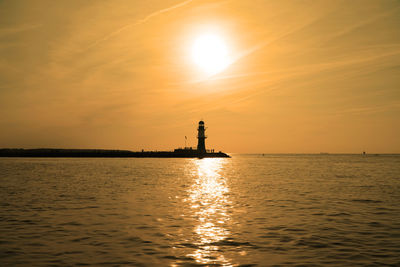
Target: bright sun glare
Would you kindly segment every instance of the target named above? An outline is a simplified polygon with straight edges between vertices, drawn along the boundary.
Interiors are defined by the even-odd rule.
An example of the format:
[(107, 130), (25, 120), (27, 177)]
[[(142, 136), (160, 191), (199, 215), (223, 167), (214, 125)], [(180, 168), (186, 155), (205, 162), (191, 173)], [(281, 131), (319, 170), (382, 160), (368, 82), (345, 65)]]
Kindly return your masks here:
[(194, 61), (203, 71), (209, 75), (213, 75), (218, 73), (225, 69), (230, 63), (228, 56), (228, 50), (225, 44), (224, 40), (217, 35), (211, 34), (203, 34), (198, 37), (194, 42), (192, 48), (192, 57)]

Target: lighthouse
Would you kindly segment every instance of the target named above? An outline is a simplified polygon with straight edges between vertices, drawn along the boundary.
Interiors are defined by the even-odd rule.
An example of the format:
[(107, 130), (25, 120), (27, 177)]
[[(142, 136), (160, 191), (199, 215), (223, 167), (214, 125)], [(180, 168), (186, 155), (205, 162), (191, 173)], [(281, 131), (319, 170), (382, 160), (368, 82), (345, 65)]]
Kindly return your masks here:
[(199, 121), (198, 132), (198, 137), (197, 135), (198, 140), (197, 151), (200, 153), (206, 153), (205, 142), (206, 137), (205, 134), (205, 130), (204, 121)]

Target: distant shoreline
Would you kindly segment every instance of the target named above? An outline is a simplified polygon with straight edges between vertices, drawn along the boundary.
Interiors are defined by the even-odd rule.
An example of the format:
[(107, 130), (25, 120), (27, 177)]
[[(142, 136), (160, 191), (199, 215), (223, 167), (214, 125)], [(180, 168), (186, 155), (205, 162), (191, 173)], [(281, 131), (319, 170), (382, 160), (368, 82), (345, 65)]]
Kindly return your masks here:
[(16, 149), (4, 148), (0, 150), (0, 157), (50, 157), (54, 158), (65, 157), (99, 158), (229, 158), (230, 156), (220, 151), (218, 152), (200, 152), (196, 150), (163, 151), (145, 151), (137, 152), (126, 150), (117, 150), (95, 149), (55, 149), (49, 148), (27, 149)]

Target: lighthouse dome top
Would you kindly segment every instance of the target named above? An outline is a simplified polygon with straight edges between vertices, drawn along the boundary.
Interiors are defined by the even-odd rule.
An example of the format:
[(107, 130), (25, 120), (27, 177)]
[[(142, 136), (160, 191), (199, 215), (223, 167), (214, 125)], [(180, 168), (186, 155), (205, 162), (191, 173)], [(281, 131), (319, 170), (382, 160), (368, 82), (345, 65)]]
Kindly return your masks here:
[(204, 124), (204, 121), (202, 120), (198, 122), (200, 123), (198, 124)]

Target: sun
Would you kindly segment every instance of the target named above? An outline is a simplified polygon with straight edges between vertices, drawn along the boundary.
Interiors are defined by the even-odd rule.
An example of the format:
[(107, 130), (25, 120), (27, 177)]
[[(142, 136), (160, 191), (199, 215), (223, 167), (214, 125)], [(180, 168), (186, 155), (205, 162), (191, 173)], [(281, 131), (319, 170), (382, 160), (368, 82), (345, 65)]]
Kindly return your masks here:
[(219, 36), (214, 34), (209, 33), (198, 36), (193, 43), (191, 52), (192, 58), (195, 64), (204, 72), (209, 75), (213, 75), (218, 73), (222, 71), (231, 64), (230, 63), (228, 52), (228, 49), (223, 39)]

